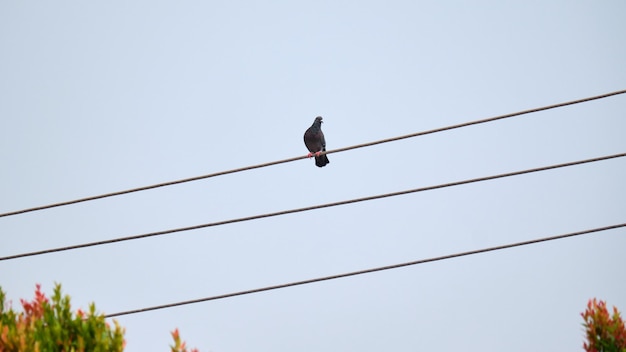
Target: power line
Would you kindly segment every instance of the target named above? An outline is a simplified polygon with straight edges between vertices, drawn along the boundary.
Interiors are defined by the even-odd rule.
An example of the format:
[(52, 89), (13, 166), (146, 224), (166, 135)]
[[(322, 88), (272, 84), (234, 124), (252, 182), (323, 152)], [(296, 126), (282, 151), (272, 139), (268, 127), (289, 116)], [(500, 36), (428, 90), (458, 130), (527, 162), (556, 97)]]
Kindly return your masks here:
[[(249, 166), (198, 176), (155, 184), (151, 185), (82, 198), (8, 212), (4, 213), (0, 213), (0, 217), (4, 217), (58, 207), (111, 197), (137, 192), (189, 182), (255, 169), (299, 160), (307, 158), (307, 156), (299, 156), (291, 158)], [(571, 101), (521, 111), (489, 118), (467, 122), (434, 129), (366, 143), (356, 145), (327, 151), (325, 154), (329, 154), (391, 142), (445, 131), (494, 121), (513, 117), (552, 109), (591, 101), (605, 98), (626, 93), (626, 89), (613, 92)]]
[(483, 253), (544, 242), (567, 238), (625, 227), (626, 223), (613, 225), (580, 231), (515, 243), (469, 251), (425, 259), (385, 266), (317, 278), (271, 286), (202, 298), (150, 307), (126, 311), (105, 315), (108, 318), (124, 315), (134, 314), (192, 304), (250, 294), (302, 285), (331, 280), (366, 274), (432, 262)]
[(94, 242), (50, 249), (13, 255), (0, 257), (0, 261), (20, 258), (76, 249), (145, 238), (162, 235), (193, 230), (259, 219), (325, 208), (402, 195), (461, 185), (514, 176), (560, 168), (618, 158), (626, 156), (625, 153), (611, 155), (576, 161), (524, 170), (458, 181), (402, 191), (364, 197), (312, 206), (250, 216), (197, 225), (160, 231), (137, 235)]

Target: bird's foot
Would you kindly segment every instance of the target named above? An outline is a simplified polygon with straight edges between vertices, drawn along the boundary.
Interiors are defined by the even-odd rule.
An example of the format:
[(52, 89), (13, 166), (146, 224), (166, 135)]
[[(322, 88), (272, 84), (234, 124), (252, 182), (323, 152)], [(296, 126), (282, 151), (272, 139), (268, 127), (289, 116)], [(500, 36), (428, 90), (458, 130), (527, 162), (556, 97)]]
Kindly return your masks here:
[(321, 152), (322, 151), (319, 151), (315, 153), (315, 156), (318, 157), (320, 156)]
[(307, 156), (307, 158), (311, 158), (313, 155), (313, 153), (308, 153)]

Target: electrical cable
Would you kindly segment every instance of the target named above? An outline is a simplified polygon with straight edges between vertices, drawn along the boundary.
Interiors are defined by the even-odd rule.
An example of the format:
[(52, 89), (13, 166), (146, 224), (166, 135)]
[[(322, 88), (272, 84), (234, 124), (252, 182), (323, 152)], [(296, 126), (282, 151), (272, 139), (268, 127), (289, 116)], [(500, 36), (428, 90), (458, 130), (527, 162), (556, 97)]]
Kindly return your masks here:
[(432, 262), (483, 253), (544, 242), (599, 232), (625, 227), (626, 223), (613, 225), (547, 237), (504, 245), (463, 252), (425, 259), (356, 271), (340, 274), (293, 282), (248, 290), (196, 299), (173, 303), (115, 313), (105, 315), (105, 318), (109, 318), (175, 307), (180, 306), (233, 297), (302, 285), (366, 274)]
[[(90, 201), (158, 188), (200, 180), (218, 176), (240, 172), (285, 163), (307, 158), (307, 156), (300, 156), (291, 158), (249, 166), (198, 176), (155, 184), (151, 185), (82, 198), (8, 212), (0, 213), (0, 218), (58, 207)], [(445, 131), (499, 120), (561, 107), (592, 101), (626, 93), (626, 89), (613, 92), (571, 101), (530, 109), (489, 118), (462, 123), (420, 132), (405, 135), (341, 148), (337, 149), (329, 150), (321, 154), (329, 154), (391, 142)]]
[(76, 249), (144, 238), (174, 233), (247, 221), (313, 210), (366, 201), (437, 189), (479, 182), (514, 176), (583, 164), (618, 158), (626, 156), (626, 153), (620, 153), (611, 155), (576, 161), (511, 172), (447, 183), (401, 191), (335, 202), (262, 214), (197, 225), (154, 232), (131, 236), (63, 247), (0, 257), (0, 261), (20, 258)]

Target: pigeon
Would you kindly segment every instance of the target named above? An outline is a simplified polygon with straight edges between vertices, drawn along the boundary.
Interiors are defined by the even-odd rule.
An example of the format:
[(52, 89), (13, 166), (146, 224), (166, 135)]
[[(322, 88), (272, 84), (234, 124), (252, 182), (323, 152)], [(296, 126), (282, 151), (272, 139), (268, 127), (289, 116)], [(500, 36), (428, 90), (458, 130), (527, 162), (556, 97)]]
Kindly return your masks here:
[(326, 154), (322, 155), (319, 154), (326, 151), (326, 147), (325, 138), (321, 128), (322, 121), (322, 117), (318, 115), (315, 119), (311, 127), (306, 130), (304, 134), (304, 142), (306, 146), (310, 153), (308, 155), (309, 158), (315, 155), (315, 162), (316, 166), (323, 167), (330, 162), (329, 161)]

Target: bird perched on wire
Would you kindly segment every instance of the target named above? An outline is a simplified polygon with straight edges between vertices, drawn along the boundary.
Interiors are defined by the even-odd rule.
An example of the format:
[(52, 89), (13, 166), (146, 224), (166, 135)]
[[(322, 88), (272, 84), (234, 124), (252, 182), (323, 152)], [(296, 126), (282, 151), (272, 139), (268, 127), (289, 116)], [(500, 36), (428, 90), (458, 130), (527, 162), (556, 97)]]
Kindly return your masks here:
[(304, 136), (304, 142), (306, 146), (310, 153), (308, 155), (309, 158), (315, 155), (315, 162), (316, 166), (323, 167), (330, 162), (329, 161), (326, 154), (322, 155), (319, 154), (326, 151), (326, 147), (325, 138), (321, 128), (322, 121), (322, 117), (318, 115), (315, 119), (312, 125), (305, 131)]

